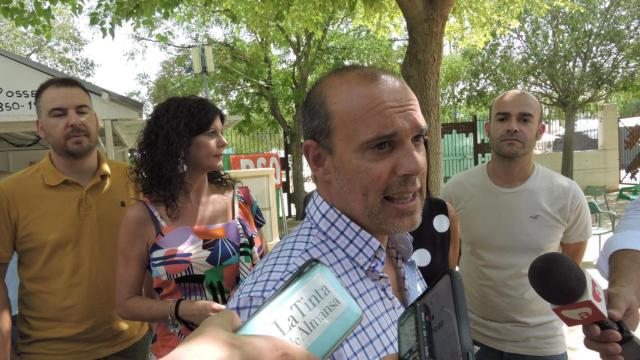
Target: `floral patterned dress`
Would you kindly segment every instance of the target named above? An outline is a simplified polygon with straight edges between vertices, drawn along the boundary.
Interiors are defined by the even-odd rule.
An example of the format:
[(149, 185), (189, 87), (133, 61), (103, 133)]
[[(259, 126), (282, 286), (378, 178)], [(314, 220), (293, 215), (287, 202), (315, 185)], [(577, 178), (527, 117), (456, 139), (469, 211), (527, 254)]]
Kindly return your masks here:
[[(234, 203), (234, 218), (227, 223), (208, 225), (169, 227), (148, 199), (143, 200), (150, 214), (156, 230), (156, 238), (149, 250), (149, 267), (153, 280), (153, 287), (161, 300), (179, 299), (212, 301), (222, 304), (226, 304), (232, 291), (248, 274), (264, 254), (265, 248), (257, 232), (265, 223), (261, 212), (246, 187), (241, 187), (235, 191)], [(177, 346), (191, 331), (185, 326), (181, 326), (177, 334), (169, 331), (168, 320), (158, 322), (152, 342), (151, 351), (159, 358), (165, 356)]]

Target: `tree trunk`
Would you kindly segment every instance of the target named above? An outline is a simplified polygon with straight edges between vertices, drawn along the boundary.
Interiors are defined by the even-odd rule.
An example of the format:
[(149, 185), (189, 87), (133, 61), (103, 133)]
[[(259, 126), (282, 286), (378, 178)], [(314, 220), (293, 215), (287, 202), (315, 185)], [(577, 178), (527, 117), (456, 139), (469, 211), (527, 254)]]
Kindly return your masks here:
[(306, 193), (304, 189), (303, 166), (302, 137), (302, 105), (296, 107), (296, 112), (294, 115), (294, 124), (292, 128), (290, 140), (290, 148), (292, 159), (293, 194), (292, 194), (296, 211), (296, 219), (300, 220), (301, 219), (304, 197)]
[(561, 174), (573, 180), (573, 160), (575, 144), (574, 145), (575, 133), (576, 109), (572, 107), (567, 107), (562, 109), (564, 113), (565, 123), (565, 132), (563, 138), (563, 146), (562, 157)]
[(433, 195), (439, 195), (442, 182), (441, 157), (442, 159), (440, 115), (440, 97), (439, 76), (442, 58), (444, 33), (447, 19), (454, 4), (455, 0), (396, 0), (405, 18), (409, 38), (407, 50), (402, 65), (402, 74), (405, 80), (417, 97), (424, 117), (428, 125), (429, 150), (428, 155), (428, 191)]

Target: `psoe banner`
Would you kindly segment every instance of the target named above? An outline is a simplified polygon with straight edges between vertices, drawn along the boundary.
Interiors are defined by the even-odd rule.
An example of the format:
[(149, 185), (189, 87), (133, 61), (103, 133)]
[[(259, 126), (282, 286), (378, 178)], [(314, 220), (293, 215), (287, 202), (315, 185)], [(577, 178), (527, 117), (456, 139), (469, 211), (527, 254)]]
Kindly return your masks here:
[(280, 160), (278, 153), (263, 153), (261, 154), (252, 154), (230, 155), (231, 169), (238, 170), (262, 168), (268, 168), (270, 167), (275, 169), (275, 187), (280, 189), (282, 185)]

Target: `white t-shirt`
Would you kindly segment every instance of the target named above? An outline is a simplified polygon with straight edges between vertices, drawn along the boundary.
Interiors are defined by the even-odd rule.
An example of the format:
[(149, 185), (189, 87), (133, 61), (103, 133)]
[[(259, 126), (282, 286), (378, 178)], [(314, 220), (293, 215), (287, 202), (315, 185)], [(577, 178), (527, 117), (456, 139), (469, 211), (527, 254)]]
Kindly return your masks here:
[(501, 188), (492, 183), (488, 177), (486, 164), (482, 164), (452, 178), (444, 187), (442, 197), (453, 205), (459, 217), (462, 254), (460, 261), (460, 272), (463, 278), (473, 336), (474, 340), (503, 351), (521, 354), (541, 356), (559, 354), (567, 351), (561, 322), (552, 311), (550, 304), (539, 297), (531, 287), (527, 277), (529, 265), (540, 254), (560, 251), (560, 243), (574, 243), (588, 240), (591, 235), (591, 219), (585, 196), (575, 182), (536, 163), (533, 173), (525, 183), (515, 188)]
[(621, 221), (617, 224), (615, 234), (610, 237), (605, 243), (597, 262), (597, 267), (603, 277), (608, 278), (609, 274), (609, 257), (616, 251), (625, 249), (640, 250), (640, 197), (627, 205), (624, 216)]

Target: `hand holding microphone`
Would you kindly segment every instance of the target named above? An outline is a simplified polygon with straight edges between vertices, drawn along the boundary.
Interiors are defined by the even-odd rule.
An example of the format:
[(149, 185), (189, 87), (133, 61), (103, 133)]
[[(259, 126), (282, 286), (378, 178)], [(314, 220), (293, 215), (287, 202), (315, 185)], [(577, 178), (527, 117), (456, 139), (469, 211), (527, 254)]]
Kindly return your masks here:
[[(599, 353), (604, 360), (622, 360), (622, 347), (618, 344), (622, 338), (619, 332), (611, 330), (603, 330), (594, 324), (584, 324), (583, 329), (585, 336), (584, 342), (586, 347)], [(627, 316), (624, 316), (625, 322), (630, 329), (636, 328), (638, 321), (638, 306), (635, 294), (627, 287), (612, 287), (611, 284), (607, 292), (608, 313), (611, 320), (617, 321), (622, 319), (625, 312), (625, 308), (629, 310)]]
[(606, 330), (602, 333), (614, 341), (619, 340), (617, 345), (610, 344), (613, 355), (621, 346), (621, 354), (625, 360), (640, 360), (640, 341), (633, 335), (622, 321), (611, 321), (607, 315), (604, 291), (589, 274), (584, 272), (579, 266), (568, 257), (559, 253), (548, 253), (540, 256), (533, 261), (529, 268), (529, 280), (534, 290), (545, 300), (553, 305), (552, 309), (564, 323), (570, 326), (595, 324), (602, 330)]
[[(612, 320), (623, 320), (632, 331), (638, 327), (640, 300), (640, 256), (640, 252), (632, 249), (622, 249), (616, 251), (607, 258), (609, 274), (609, 286), (607, 292), (608, 313)], [(621, 347), (617, 343), (620, 339), (620, 335), (613, 331), (601, 331), (597, 326), (587, 325), (582, 327), (585, 334), (585, 346), (590, 349), (599, 352), (603, 359), (612, 360), (620, 360)]]

